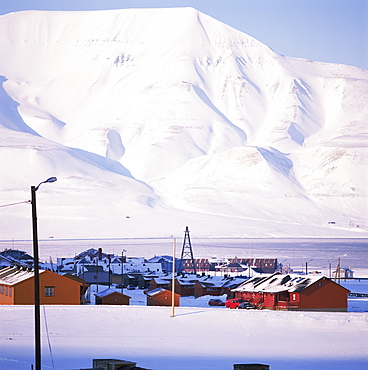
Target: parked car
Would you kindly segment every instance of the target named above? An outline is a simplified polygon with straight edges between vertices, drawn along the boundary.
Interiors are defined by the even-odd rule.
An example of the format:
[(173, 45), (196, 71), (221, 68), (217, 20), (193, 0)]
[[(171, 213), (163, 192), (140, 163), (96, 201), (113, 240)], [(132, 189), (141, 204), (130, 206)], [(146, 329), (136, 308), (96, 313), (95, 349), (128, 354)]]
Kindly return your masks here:
[(256, 309), (256, 307), (249, 302), (247, 301), (240, 303), (238, 307), (236, 308), (241, 309)]
[(127, 288), (127, 290), (135, 290), (136, 288), (136, 286), (132, 285), (128, 285)]
[(213, 306), (225, 306), (225, 302), (221, 301), (223, 300), (217, 299), (211, 299), (208, 301), (208, 305)]
[(238, 308), (239, 305), (244, 302), (248, 302), (245, 300), (240, 298), (237, 298), (233, 299), (228, 299), (226, 302), (226, 308), (230, 308), (233, 309)]

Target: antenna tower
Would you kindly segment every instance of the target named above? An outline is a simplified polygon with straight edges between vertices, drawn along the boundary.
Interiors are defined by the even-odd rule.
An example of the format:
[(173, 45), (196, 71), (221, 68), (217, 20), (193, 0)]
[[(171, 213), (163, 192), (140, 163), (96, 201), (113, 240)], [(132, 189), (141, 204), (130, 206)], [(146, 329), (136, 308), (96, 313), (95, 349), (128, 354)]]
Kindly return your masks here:
[[(188, 226), (186, 226), (185, 234), (184, 235), (184, 239), (181, 256), (180, 263), (180, 267), (179, 272), (185, 272), (185, 270), (189, 270), (190, 272), (194, 272), (195, 275), (196, 273), (196, 268), (190, 239)], [(187, 263), (185, 262), (188, 261)]]

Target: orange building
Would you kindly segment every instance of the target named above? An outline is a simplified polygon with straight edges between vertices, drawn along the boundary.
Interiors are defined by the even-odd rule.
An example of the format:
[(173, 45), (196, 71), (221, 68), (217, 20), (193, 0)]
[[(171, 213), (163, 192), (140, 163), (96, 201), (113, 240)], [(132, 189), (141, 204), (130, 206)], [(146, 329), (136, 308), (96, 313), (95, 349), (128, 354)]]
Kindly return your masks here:
[[(28, 268), (22, 267), (8, 267), (0, 270), (0, 304), (5, 305), (34, 305), (34, 271)], [(77, 305), (81, 304), (81, 289), (83, 289), (83, 283), (57, 274), (48, 270), (40, 270), (40, 304)]]
[[(168, 290), (162, 288), (159, 288), (152, 290), (145, 293), (147, 297), (147, 306), (171, 306), (172, 304), (172, 292)], [(180, 295), (176, 293), (174, 293), (174, 306), (179, 306), (180, 304)]]

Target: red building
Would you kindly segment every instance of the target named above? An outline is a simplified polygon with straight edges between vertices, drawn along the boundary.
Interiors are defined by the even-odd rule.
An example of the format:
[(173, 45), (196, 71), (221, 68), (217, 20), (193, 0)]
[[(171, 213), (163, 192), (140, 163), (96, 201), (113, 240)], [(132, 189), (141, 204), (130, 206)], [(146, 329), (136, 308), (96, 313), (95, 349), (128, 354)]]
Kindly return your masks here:
[(317, 311), (347, 311), (347, 301), (349, 290), (346, 289), (324, 276), (298, 275), (291, 274), (287, 275), (277, 274), (262, 276), (258, 276), (248, 280), (237, 288), (232, 290), (235, 294), (235, 298), (242, 298), (248, 301), (259, 309), (286, 310)]
[[(174, 291), (183, 297), (192, 296), (198, 297), (206, 295), (210, 295), (217, 296), (229, 293), (231, 289), (237, 287), (247, 279), (244, 277), (226, 277), (216, 276), (188, 274), (179, 274), (175, 279)], [(171, 275), (167, 275), (159, 278), (154, 278), (150, 281), (149, 286), (150, 290), (161, 288), (166, 289), (171, 291), (172, 283)]]
[[(243, 258), (236, 257), (232, 258), (227, 258), (226, 261), (213, 259), (211, 260), (203, 258), (201, 259), (193, 259), (196, 267), (196, 272), (199, 273), (213, 271), (224, 271), (225, 273), (234, 272), (240, 272), (245, 270), (247, 266), (255, 268), (260, 272), (265, 273), (274, 273), (278, 267), (277, 259), (267, 259)], [(190, 273), (194, 273), (192, 266), (192, 261), (185, 259), (183, 262), (183, 268), (185, 272)], [(236, 266), (242, 265), (242, 269), (236, 268), (230, 264), (239, 264)]]
[(121, 293), (113, 289), (109, 288), (97, 293), (95, 293), (95, 301), (96, 305), (129, 305), (131, 297)]
[[(147, 297), (147, 306), (171, 306), (172, 304), (172, 292), (168, 290), (162, 288), (158, 288), (151, 291), (145, 293)], [(180, 295), (176, 293), (174, 293), (174, 306), (179, 306), (180, 304)]]

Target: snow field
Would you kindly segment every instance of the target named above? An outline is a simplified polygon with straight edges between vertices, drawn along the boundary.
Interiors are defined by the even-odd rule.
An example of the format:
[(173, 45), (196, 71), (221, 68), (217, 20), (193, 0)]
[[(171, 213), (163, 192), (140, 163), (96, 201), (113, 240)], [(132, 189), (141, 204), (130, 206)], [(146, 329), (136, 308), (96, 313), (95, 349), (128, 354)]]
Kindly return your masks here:
[[(234, 363), (268, 363), (272, 370), (282, 369), (286, 366), (297, 366), (303, 369), (315, 369), (316, 363), (323, 364), (323, 369), (361, 369), (368, 364), (368, 352), (365, 344), (368, 339), (368, 314), (346, 313), (317, 313), (254, 311), (213, 308), (180, 307), (175, 309), (175, 317), (171, 317), (171, 307), (117, 306), (46, 306), (45, 311), (55, 369), (73, 369), (90, 366), (92, 358), (118, 358), (137, 361), (139, 366), (160, 370), (179, 369), (210, 369), (214, 367), (231, 370)], [(33, 339), (33, 307), (20, 306), (16, 307), (2, 306), (0, 310), (1, 320), (1, 345), (0, 363), (4, 369), (28, 369), (32, 361)], [(51, 366), (45, 330), (43, 325), (43, 362), (46, 369)]]

